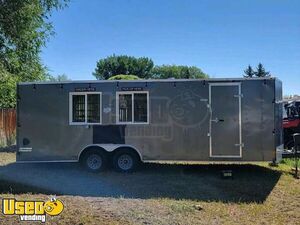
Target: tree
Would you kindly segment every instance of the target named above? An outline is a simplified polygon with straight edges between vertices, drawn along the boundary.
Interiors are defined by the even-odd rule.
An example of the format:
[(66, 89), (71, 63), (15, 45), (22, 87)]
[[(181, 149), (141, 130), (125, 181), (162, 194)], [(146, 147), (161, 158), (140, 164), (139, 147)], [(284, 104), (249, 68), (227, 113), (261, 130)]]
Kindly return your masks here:
[(0, 62), (1, 66), (0, 73), (0, 86), (1, 94), (0, 98), (5, 97), (6, 105), (11, 106), (15, 106), (15, 90), (16, 82), (21, 81), (30, 81), (47, 79), (47, 68), (42, 64), (40, 56), (41, 49), (49, 38), (53, 33), (53, 27), (49, 19), (53, 10), (57, 10), (63, 8), (69, 0), (26, 0), (22, 1), (18, 0), (0, 0)]
[(16, 105), (16, 84), (18, 81), (18, 77), (11, 74), (5, 70), (3, 65), (0, 62), (0, 108), (14, 108)]
[(257, 67), (257, 71), (255, 73), (256, 76), (259, 77), (265, 77), (270, 76), (270, 72), (266, 72), (264, 67), (263, 67), (262, 63), (259, 63)]
[(168, 65), (154, 66), (153, 61), (149, 58), (145, 57), (137, 58), (130, 56), (123, 55), (119, 56), (114, 55), (98, 60), (95, 70), (93, 74), (97, 79), (108, 79), (113, 76), (121, 74), (125, 75), (129, 75), (129, 74), (137, 76), (142, 79), (152, 78), (159, 79), (174, 78), (178, 79), (183, 78), (187, 79), (194, 78), (206, 78), (209, 76), (203, 72), (200, 68), (194, 66), (172, 65)]
[(189, 79), (206, 78), (209, 76), (203, 72), (200, 68), (193, 66), (172, 65), (163, 65), (161, 66), (155, 66), (152, 72), (152, 77), (158, 79), (165, 79), (169, 78), (182, 79)]
[(46, 74), (46, 69), (42, 64), (39, 54), (42, 46), (44, 46), (49, 37), (53, 34), (53, 27), (51, 23), (48, 19), (53, 9), (59, 9), (66, 5), (69, 0), (34, 0), (30, 1), (8, 0), (0, 0), (0, 60), (7, 71), (20, 77), (22, 81), (27, 81), (44, 79)]
[(106, 58), (102, 59), (101, 59), (97, 62), (95, 70), (93, 74), (97, 79), (108, 79), (113, 76), (121, 74), (128, 75), (130, 74), (135, 75), (141, 78), (149, 78), (151, 75), (151, 71), (154, 65), (152, 60), (150, 58), (144, 57), (137, 58), (132, 56), (122, 55), (119, 56), (113, 55)]
[(194, 79), (203, 78), (207, 78), (209, 77), (208, 74), (204, 73), (201, 69), (195, 66), (190, 66), (189, 68), (188, 66), (189, 75), (190, 76), (186, 78), (192, 79), (190, 78)]
[(70, 81), (71, 79), (70, 80), (66, 74), (62, 74), (60, 75), (59, 75), (55, 77), (53, 76), (49, 76), (48, 80), (51, 81), (55, 82), (66, 81)]
[(246, 77), (251, 78), (255, 76), (255, 72), (249, 64), (246, 70), (244, 70), (244, 77)]
[(141, 79), (137, 76), (133, 75), (127, 75), (119, 74), (121, 75), (116, 75), (109, 78), (108, 80), (138, 80)]

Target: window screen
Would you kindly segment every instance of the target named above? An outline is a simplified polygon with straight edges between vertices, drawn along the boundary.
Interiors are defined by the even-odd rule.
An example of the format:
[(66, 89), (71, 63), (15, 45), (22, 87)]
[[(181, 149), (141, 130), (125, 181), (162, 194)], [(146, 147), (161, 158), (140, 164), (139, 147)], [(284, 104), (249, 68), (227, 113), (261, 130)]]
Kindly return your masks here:
[(134, 96), (134, 122), (147, 122), (147, 94), (145, 93), (135, 93)]
[(87, 94), (87, 122), (90, 123), (100, 123), (100, 95), (98, 94)]
[(132, 95), (130, 94), (122, 94), (120, 95), (119, 96), (119, 121), (122, 122), (132, 122)]
[(72, 122), (85, 122), (85, 96), (83, 95), (73, 95), (72, 98), (72, 106), (73, 118)]

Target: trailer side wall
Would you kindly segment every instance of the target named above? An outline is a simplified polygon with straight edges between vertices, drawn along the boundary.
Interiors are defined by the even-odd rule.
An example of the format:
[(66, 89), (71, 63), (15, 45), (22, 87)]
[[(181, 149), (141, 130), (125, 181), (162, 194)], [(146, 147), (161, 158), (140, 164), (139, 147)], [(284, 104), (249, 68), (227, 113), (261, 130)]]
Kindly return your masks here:
[[(185, 160), (208, 161), (271, 161), (275, 159), (275, 149), (282, 141), (279, 137), (282, 129), (279, 124), (281, 113), (279, 106), (274, 107), (274, 99), (279, 99), (281, 95), (281, 89), (280, 82), (273, 79), (267, 79), (247, 80), (243, 79), (221, 80), (192, 80), (188, 81), (174, 80), (163, 81), (97, 82), (42, 84), (22, 84), (18, 86), (18, 93), (20, 97), (18, 103), (18, 131), (17, 144), (20, 151), (17, 154), (17, 161), (55, 161), (78, 160), (78, 155), (85, 147), (93, 144), (110, 146), (117, 145), (130, 145), (139, 151), (143, 160)], [(241, 121), (241, 139), (242, 157), (238, 158), (222, 157), (215, 158), (210, 156), (210, 126), (214, 110), (209, 103), (210, 93), (210, 84), (224, 84), (229, 83), (240, 84), (241, 96), (231, 96), (240, 98), (240, 112), (233, 111), (233, 114), (240, 113)], [(70, 94), (77, 90), (92, 90), (96, 92), (101, 92), (101, 103), (102, 125), (70, 125)], [(117, 101), (116, 93), (120, 91), (128, 93), (137, 90), (149, 93), (149, 124), (118, 124), (116, 120)], [(228, 124), (228, 131), (213, 141), (223, 143), (228, 141), (232, 128)], [(230, 111), (228, 104), (225, 101), (218, 103), (218, 110)], [(216, 93), (221, 96), (226, 93)]]

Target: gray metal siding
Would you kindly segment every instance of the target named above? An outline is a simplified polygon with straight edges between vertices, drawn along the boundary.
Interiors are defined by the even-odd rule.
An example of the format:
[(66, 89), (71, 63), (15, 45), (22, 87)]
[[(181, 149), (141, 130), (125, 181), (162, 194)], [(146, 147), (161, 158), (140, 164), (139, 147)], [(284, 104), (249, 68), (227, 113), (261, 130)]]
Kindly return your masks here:
[(274, 120), (275, 126), (274, 124), (275, 140), (275, 146), (277, 147), (283, 144), (283, 126), (282, 122), (283, 114), (282, 109), (283, 111), (282, 94), (282, 83), (280, 80), (276, 79), (274, 84), (275, 86), (274, 90), (275, 94), (274, 113), (275, 113), (274, 118), (275, 122)]
[[(149, 124), (133, 124), (123, 125), (124, 131), (123, 143), (133, 146), (141, 152), (143, 159), (148, 160), (194, 160), (213, 161), (217, 160), (244, 161), (270, 161), (274, 159), (275, 147), (275, 138), (273, 134), (275, 117), (279, 115), (274, 113), (274, 97), (275, 79), (255, 80), (231, 79), (233, 80), (200, 80), (186, 81), (174, 80), (162, 81), (100, 82), (73, 83), (35, 84), (36, 90), (33, 84), (22, 84), (18, 86), (20, 99), (18, 103), (18, 122), (19, 122), (17, 142), (19, 147), (23, 146), (23, 138), (30, 139), (29, 147), (32, 147), (32, 152), (18, 152), (17, 161), (38, 160), (68, 160), (77, 159), (78, 154), (86, 145), (96, 144), (93, 125), (69, 125), (69, 93), (80, 87), (84, 88), (91, 87), (98, 91), (102, 92), (102, 125), (94, 125), (102, 127), (98, 135), (104, 132), (106, 136), (117, 136), (111, 125), (116, 126), (116, 93), (126, 87), (142, 88), (144, 92), (149, 90), (150, 119)], [(243, 96), (241, 100), (242, 138), (244, 145), (243, 150), (243, 157), (239, 159), (224, 158), (217, 159), (209, 157), (209, 128), (210, 112), (207, 106), (209, 97), (209, 82), (241, 82), (241, 89)], [(218, 142), (223, 143), (230, 134), (229, 131)], [(114, 142), (110, 139), (105, 139), (109, 142)]]

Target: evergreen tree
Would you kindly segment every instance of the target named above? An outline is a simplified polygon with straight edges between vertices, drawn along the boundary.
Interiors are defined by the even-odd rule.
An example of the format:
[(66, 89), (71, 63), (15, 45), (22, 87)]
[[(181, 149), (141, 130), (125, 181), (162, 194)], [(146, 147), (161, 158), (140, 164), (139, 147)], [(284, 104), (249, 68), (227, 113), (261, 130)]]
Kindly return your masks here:
[(257, 67), (257, 71), (255, 73), (256, 76), (259, 77), (265, 77), (270, 76), (270, 72), (266, 72), (264, 67), (263, 67), (262, 63), (259, 63)]
[(247, 70), (244, 70), (244, 77), (250, 78), (254, 77), (256, 73), (255, 72), (250, 65), (245, 69)]

